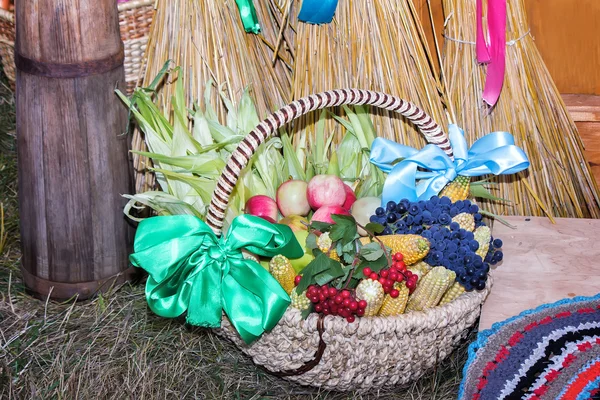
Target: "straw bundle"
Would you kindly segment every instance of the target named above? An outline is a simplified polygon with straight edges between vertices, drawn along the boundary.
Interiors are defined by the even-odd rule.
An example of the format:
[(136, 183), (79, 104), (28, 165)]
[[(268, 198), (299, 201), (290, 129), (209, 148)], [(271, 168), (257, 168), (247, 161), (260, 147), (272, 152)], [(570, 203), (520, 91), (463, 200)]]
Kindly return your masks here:
[[(293, 87), (294, 99), (326, 90), (351, 87), (386, 92), (413, 102), (429, 114), (433, 119), (444, 127), (447, 121), (440, 95), (440, 86), (435, 77), (425, 37), (413, 5), (411, 1), (378, 0), (350, 1), (339, 1), (333, 22), (326, 25), (297, 24), (296, 59)], [(374, 120), (378, 136), (383, 136), (420, 149), (425, 143), (423, 138), (412, 125), (396, 115), (373, 109), (379, 115)], [(312, 114), (299, 121), (298, 130), (310, 133), (318, 115)]]
[[(499, 183), (497, 196), (511, 200), (512, 203), (487, 203), (486, 208), (498, 214), (569, 217), (600, 217), (598, 190), (584, 157), (582, 144), (575, 125), (571, 119), (530, 35), (523, 0), (512, 0), (507, 2), (507, 41), (505, 81), (499, 101), (493, 109), (484, 105), (481, 96), (485, 81), (486, 68), (477, 64), (474, 41), (476, 37), (476, 2), (472, 0), (444, 0), (444, 12), (446, 20), (443, 65), (448, 85), (448, 95), (457, 112), (458, 124), (464, 128), (468, 139), (471, 143), (485, 134), (500, 130), (512, 133), (518, 145), (528, 154), (532, 165), (528, 170), (517, 175), (496, 177), (492, 181)], [(540, 198), (538, 202), (532, 192)]]
[[(259, 115), (264, 116), (289, 102), (294, 54), (291, 43), (294, 39), (294, 32), (286, 23), (286, 16), (293, 11), (292, 0), (272, 0), (255, 2), (262, 31), (259, 35), (247, 34), (241, 22), (238, 9), (234, 1), (218, 0), (158, 0), (155, 18), (152, 25), (147, 52), (148, 64), (142, 86), (148, 86), (157, 75), (167, 60), (173, 60), (172, 65), (181, 67), (180, 75), (186, 84), (185, 90), (189, 108), (192, 101), (204, 101), (205, 84), (211, 80), (224, 91), (227, 98), (239, 98), (244, 88), (250, 87)], [(138, 174), (136, 178), (136, 193), (144, 192), (153, 186), (153, 174), (146, 169), (149, 161), (144, 157), (135, 155), (134, 166)], [(164, 110), (170, 110), (171, 98), (176, 87), (168, 82), (160, 90), (157, 101)], [(218, 117), (225, 123), (226, 107), (218, 96), (212, 95), (210, 101)], [(146, 150), (141, 133), (135, 132), (132, 147), (137, 150)], [(280, 25), (284, 26), (284, 34), (280, 35)], [(274, 48), (278, 48), (277, 57), (274, 57)]]

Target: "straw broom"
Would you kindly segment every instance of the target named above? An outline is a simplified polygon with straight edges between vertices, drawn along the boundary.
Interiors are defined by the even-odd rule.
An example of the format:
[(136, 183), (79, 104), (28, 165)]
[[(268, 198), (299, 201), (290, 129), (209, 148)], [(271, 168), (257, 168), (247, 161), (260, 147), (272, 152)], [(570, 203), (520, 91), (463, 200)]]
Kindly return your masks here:
[[(302, 23), (297, 24), (295, 71), (293, 81), (293, 97), (298, 98), (321, 91), (339, 88), (357, 88), (375, 90), (398, 96), (418, 105), (443, 127), (448, 123), (440, 95), (440, 86), (432, 69), (432, 64), (425, 37), (411, 1), (377, 0), (350, 1), (343, 0), (338, 3), (333, 23), (318, 26)], [(373, 108), (371, 112), (378, 115), (373, 119), (377, 134), (420, 149), (426, 142), (412, 125), (393, 113)], [(314, 113), (299, 120), (295, 131), (305, 133), (311, 137), (318, 114)], [(330, 120), (329, 132), (340, 127)], [(331, 110), (339, 116), (338, 110)]]
[(513, 203), (486, 202), (485, 207), (496, 214), (568, 217), (600, 217), (598, 189), (583, 155), (583, 147), (576, 129), (530, 35), (523, 0), (509, 0), (507, 6), (507, 41), (516, 40), (506, 48), (506, 69), (504, 85), (498, 103), (491, 109), (483, 104), (481, 97), (485, 81), (486, 66), (477, 65), (474, 41), (476, 36), (476, 2), (472, 0), (444, 0), (444, 12), (446, 20), (443, 64), (450, 100), (457, 112), (458, 124), (463, 127), (470, 143), (490, 132), (501, 130), (512, 133), (518, 146), (525, 150), (531, 161), (531, 168), (514, 176), (503, 176), (492, 179), (498, 186), (497, 197), (510, 199)]
[[(293, 48), (294, 32), (289, 24), (283, 24), (285, 12), (294, 12), (290, 8), (292, 0), (269, 0), (254, 2), (262, 31), (259, 35), (247, 34), (241, 22), (238, 9), (234, 1), (218, 0), (157, 0), (155, 16), (152, 25), (146, 54), (147, 66), (142, 86), (148, 86), (158, 74), (167, 60), (172, 60), (171, 66), (181, 66), (180, 78), (185, 79), (185, 92), (188, 97), (188, 107), (192, 107), (192, 101), (200, 101), (203, 108), (204, 93), (208, 80), (214, 81), (217, 87), (221, 84), (228, 98), (238, 98), (244, 89), (249, 86), (259, 115), (265, 116), (291, 101), (290, 94), (294, 59)], [(137, 172), (136, 181), (136, 193), (148, 191), (154, 183), (153, 173), (148, 170), (149, 160), (145, 157), (134, 155), (134, 166)], [(166, 81), (158, 93), (157, 102), (165, 111), (170, 110), (171, 98), (176, 86)], [(226, 108), (214, 90), (210, 102), (220, 120), (224, 123)], [(132, 146), (134, 150), (146, 150), (141, 132), (135, 131)], [(280, 36), (280, 26), (285, 27)]]

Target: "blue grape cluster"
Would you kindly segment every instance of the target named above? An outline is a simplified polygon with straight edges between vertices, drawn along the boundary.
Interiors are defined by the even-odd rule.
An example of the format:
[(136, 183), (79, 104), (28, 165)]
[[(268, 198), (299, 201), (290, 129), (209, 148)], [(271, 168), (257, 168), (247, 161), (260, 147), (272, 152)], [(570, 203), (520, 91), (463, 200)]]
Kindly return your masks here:
[(498, 239), (492, 240), (489, 251), (484, 259), (475, 253), (479, 248), (479, 243), (475, 240), (473, 232), (462, 229), (457, 222), (452, 222), (452, 218), (461, 213), (468, 213), (473, 215), (476, 228), (484, 224), (479, 207), (468, 200), (453, 202), (447, 197), (433, 196), (430, 200), (414, 202), (404, 199), (397, 203), (392, 201), (388, 202), (385, 208), (381, 207), (377, 208), (375, 215), (371, 216), (370, 221), (384, 225), (383, 235), (390, 234), (418, 234), (428, 239), (431, 244), (430, 251), (424, 261), (433, 266), (443, 266), (455, 272), (458, 280), (467, 290), (484, 290), (490, 266), (502, 261), (503, 253), (499, 250), (502, 246), (502, 241)]

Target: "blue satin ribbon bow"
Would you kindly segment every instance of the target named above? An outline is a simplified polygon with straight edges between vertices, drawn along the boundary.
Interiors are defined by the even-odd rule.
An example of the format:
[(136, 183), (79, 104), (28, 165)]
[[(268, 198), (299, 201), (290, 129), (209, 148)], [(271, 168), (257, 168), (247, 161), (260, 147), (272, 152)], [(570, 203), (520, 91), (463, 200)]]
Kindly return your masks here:
[[(405, 198), (411, 201), (426, 200), (439, 193), (445, 186), (459, 175), (472, 177), (490, 174), (498, 175), (513, 174), (528, 168), (530, 164), (526, 155), (519, 147), (515, 146), (513, 136), (507, 132), (493, 132), (479, 139), (468, 149), (463, 130), (454, 124), (449, 124), (449, 138), (455, 158), (454, 161), (436, 145), (428, 144), (420, 151), (409, 146), (402, 145), (386, 139), (378, 138), (372, 143), (370, 161), (388, 174), (382, 191), (382, 205), (386, 205), (388, 201), (398, 201)], [(403, 160), (394, 165), (399, 158)], [(422, 171), (417, 168), (427, 170)]]

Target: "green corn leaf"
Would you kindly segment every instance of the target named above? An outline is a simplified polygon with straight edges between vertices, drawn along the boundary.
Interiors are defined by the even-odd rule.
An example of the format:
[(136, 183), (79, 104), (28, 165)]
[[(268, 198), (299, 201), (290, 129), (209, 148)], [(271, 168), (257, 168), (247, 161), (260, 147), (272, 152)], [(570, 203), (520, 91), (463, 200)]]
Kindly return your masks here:
[(373, 142), (377, 136), (372, 120), (368, 107), (363, 105), (354, 106), (354, 109), (362, 130), (364, 134), (367, 146), (366, 147), (370, 148)]
[(246, 87), (243, 92), (241, 98), (239, 102), (237, 113), (237, 126), (238, 132), (242, 133), (247, 134), (251, 131), (258, 125), (260, 121), (253, 101), (249, 94), (249, 89), (250, 88)]
[(225, 161), (214, 155), (206, 154), (193, 154), (186, 156), (169, 157), (161, 154), (138, 151), (133, 151), (134, 153), (146, 156), (156, 161), (184, 169), (184, 172), (189, 172), (203, 176), (218, 177), (220, 176), (225, 166)]
[(481, 185), (471, 185), (470, 188), (470, 193), (472, 197), (489, 199), (491, 200), (498, 201), (511, 202), (510, 200), (497, 197), (492, 194), (485, 186)]
[(369, 148), (370, 146), (367, 135), (363, 129), (361, 122), (357, 114), (348, 107), (343, 105), (344, 112), (345, 111), (352, 126), (353, 131), (359, 141), (362, 148)]
[(124, 208), (124, 214), (129, 218), (136, 221), (142, 220), (132, 215), (132, 210), (144, 208), (137, 205), (138, 203), (151, 208), (159, 215), (194, 215), (202, 219), (203, 215), (189, 204), (163, 191), (150, 191), (134, 195), (122, 195), (126, 198), (130, 200), (129, 201)]
[(193, 117), (193, 124), (192, 135), (195, 140), (201, 145), (203, 149), (214, 144), (214, 142), (207, 119), (202, 111), (200, 110), (198, 105), (195, 105), (195, 111)]
[(200, 177), (196, 177), (190, 174), (187, 174), (164, 169), (156, 168), (152, 170), (162, 173), (168, 180), (169, 185), (171, 188), (171, 192), (178, 198), (182, 199), (187, 196), (188, 196), (189, 190), (182, 189), (176, 193), (173, 190), (174, 184), (180, 183), (188, 186), (194, 189), (201, 198), (204, 203), (209, 203), (212, 198), (212, 194), (216, 185), (215, 180)]
[(338, 152), (334, 150), (331, 154), (328, 165), (327, 174), (334, 175), (340, 177), (340, 171), (338, 159)]
[(294, 150), (290, 137), (286, 133), (282, 133), (280, 137), (283, 148), (283, 152), (285, 164), (287, 165), (288, 173), (294, 179), (305, 180), (306, 176), (304, 169), (299, 160), (297, 154)]
[(218, 121), (218, 117), (211, 103), (212, 95), (212, 88), (214, 83), (212, 79), (206, 83), (204, 94), (204, 114), (208, 121)]

